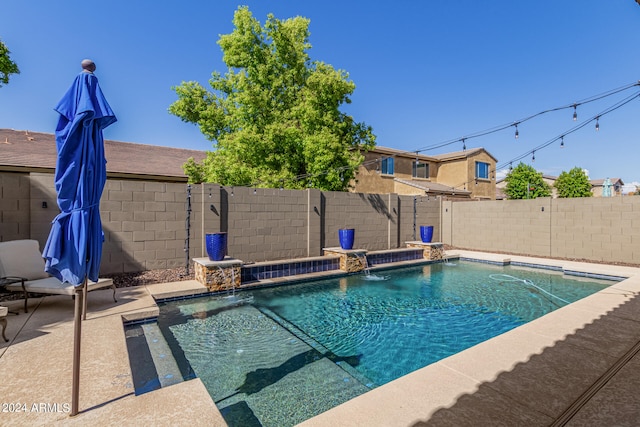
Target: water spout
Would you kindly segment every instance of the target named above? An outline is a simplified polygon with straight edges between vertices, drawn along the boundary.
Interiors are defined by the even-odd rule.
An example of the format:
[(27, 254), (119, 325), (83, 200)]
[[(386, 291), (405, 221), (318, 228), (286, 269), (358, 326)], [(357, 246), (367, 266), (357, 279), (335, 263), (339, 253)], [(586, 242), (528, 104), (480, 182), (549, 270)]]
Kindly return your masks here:
[(363, 270), (367, 276), (371, 275), (366, 255), (360, 254), (361, 253), (356, 253), (355, 255), (358, 259), (360, 262), (363, 269)]

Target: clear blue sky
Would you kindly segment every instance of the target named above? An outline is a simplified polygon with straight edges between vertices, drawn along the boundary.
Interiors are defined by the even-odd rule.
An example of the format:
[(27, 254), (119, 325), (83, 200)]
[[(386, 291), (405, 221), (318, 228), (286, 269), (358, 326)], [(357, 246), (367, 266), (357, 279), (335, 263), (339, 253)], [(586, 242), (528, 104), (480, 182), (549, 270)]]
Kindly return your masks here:
[[(248, 4), (255, 17), (263, 23), (269, 11), (281, 19), (300, 15), (311, 19), (310, 56), (347, 71), (356, 85), (353, 103), (342, 110), (372, 126), (381, 146), (413, 151), (527, 117), (540, 111), (569, 104), (640, 80), (640, 7), (634, 0), (563, 0), (515, 1), (439, 0), (353, 1), (247, 0), (242, 3), (225, 0), (152, 1), (111, 0), (105, 3), (73, 0), (3, 0), (0, 34), (22, 72), (0, 89), (0, 127), (54, 133), (57, 117), (53, 109), (80, 69), (79, 62), (86, 57), (95, 60), (100, 84), (119, 121), (104, 133), (107, 139), (139, 143), (205, 150), (213, 148), (196, 127), (168, 114), (167, 107), (177, 98), (171, 87), (193, 79), (206, 85), (212, 71), (226, 71), (217, 37), (232, 31), (232, 17), (239, 4)], [(565, 149), (556, 144), (535, 153), (534, 168), (554, 176), (577, 165), (590, 171), (590, 178), (620, 177), (627, 183), (640, 180), (638, 160), (640, 137), (640, 98), (600, 119), (600, 132), (595, 132), (593, 123), (565, 138)], [(563, 110), (520, 124), (518, 141), (512, 128), (465, 142), (468, 148), (482, 146), (504, 163), (573, 128), (572, 110)], [(578, 108), (579, 121), (590, 118), (639, 88)], [(462, 149), (461, 143), (422, 153), (433, 154)]]

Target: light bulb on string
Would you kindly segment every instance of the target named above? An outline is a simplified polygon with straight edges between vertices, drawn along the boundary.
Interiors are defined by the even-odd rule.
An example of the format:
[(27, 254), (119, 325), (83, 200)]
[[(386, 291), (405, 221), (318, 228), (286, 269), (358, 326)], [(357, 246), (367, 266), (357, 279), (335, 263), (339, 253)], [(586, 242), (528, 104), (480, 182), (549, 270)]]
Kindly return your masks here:
[(231, 190), (231, 197), (235, 196), (234, 195), (234, 188), (232, 185)]
[(535, 162), (535, 149), (532, 153), (532, 162)]
[(518, 139), (519, 138), (518, 123), (516, 123), (515, 126), (515, 139)]
[(509, 167), (509, 172), (511, 172), (513, 170), (512, 163), (511, 161)]
[(573, 115), (573, 121), (577, 121), (577, 104), (574, 104), (573, 106), (574, 110)]
[(600, 130), (599, 121), (599, 116), (597, 117), (596, 118), (595, 130), (598, 131)]
[(464, 138), (461, 140), (463, 144), (463, 151), (466, 151), (466, 147), (465, 138)]
[(419, 153), (420, 152), (416, 151), (416, 166), (418, 166), (420, 162), (419, 161), (418, 155)]
[(564, 148), (564, 136), (561, 136), (561, 139), (560, 148)]

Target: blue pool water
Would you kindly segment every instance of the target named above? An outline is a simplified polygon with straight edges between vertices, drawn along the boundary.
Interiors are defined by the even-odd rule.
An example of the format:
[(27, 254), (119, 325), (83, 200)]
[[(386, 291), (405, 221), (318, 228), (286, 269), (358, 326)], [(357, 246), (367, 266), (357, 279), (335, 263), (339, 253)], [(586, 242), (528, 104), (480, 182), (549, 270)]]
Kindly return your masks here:
[(215, 296), (169, 302), (162, 305), (158, 323), (185, 377), (196, 376), (202, 380), (230, 426), (283, 426), (294, 425), (365, 392), (498, 335), (609, 286), (612, 282), (566, 276), (554, 271), (464, 262), (432, 264), (377, 273), (377, 279), (360, 275), (278, 287), (239, 292), (234, 295)]

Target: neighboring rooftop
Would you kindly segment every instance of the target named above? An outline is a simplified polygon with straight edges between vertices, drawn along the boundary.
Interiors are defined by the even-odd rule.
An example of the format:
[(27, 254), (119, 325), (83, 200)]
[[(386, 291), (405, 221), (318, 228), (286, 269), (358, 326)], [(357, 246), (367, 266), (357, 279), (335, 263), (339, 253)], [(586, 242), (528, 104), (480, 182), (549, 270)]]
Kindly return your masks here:
[(450, 186), (445, 185), (429, 181), (421, 180), (410, 180), (406, 179), (394, 178), (394, 181), (414, 187), (423, 190), (427, 194), (436, 195), (447, 194), (470, 195), (471, 193), (470, 191), (459, 189), (453, 188)]
[[(105, 154), (107, 161), (107, 172), (109, 176), (116, 177), (142, 178), (146, 179), (150, 178), (173, 181), (186, 182), (187, 178), (181, 166), (192, 156), (196, 161), (200, 161), (206, 157), (206, 151), (194, 150), (105, 140)], [(55, 169), (57, 154), (55, 134), (36, 132), (25, 130), (0, 129), (0, 170), (17, 171), (51, 171)]]
[(451, 160), (461, 158), (465, 158), (481, 152), (487, 153), (493, 160), (497, 162), (497, 158), (483, 148), (479, 147), (465, 150), (441, 154), (432, 156), (434, 158), (441, 161)]
[[(589, 181), (592, 186), (603, 186), (604, 184), (605, 179), (594, 179)], [(609, 178), (611, 186), (612, 185), (616, 185), (616, 184), (620, 185), (624, 185), (624, 182), (619, 178)]]

